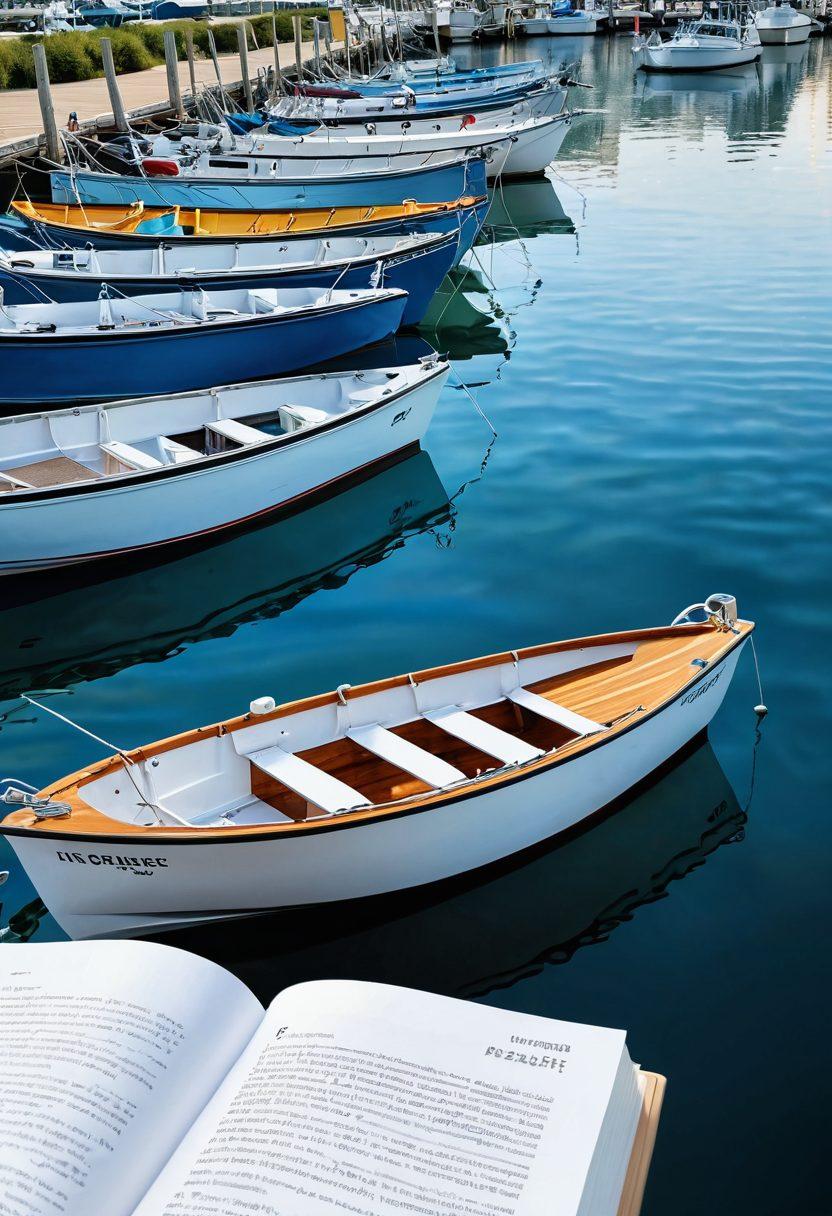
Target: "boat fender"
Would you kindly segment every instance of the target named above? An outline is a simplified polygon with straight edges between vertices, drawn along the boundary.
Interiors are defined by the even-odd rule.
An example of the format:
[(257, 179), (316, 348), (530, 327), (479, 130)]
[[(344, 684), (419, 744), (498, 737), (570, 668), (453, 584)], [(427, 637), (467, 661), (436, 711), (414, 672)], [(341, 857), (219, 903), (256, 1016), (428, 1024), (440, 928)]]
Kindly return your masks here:
[(273, 712), (276, 707), (276, 703), (274, 698), (270, 696), (263, 696), (250, 701), (250, 714), (260, 716)]
[(463, 130), (470, 126), (472, 126), (476, 123), (476, 119), (475, 115), (470, 113), (463, 116), (460, 129)]
[(142, 160), (142, 168), (146, 176), (174, 177), (179, 175), (179, 166), (175, 161), (164, 158), (154, 157), (147, 157)]

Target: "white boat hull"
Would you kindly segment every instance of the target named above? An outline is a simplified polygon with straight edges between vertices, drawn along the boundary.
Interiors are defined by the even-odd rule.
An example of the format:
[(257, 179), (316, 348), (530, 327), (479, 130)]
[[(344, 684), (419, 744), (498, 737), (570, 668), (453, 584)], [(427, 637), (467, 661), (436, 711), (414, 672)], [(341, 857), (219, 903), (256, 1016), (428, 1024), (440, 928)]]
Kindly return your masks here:
[[(503, 174), (514, 175), (539, 174), (554, 160), (570, 125), (569, 113), (540, 114), (530, 118), (522, 112), (497, 125), (492, 125), (487, 115), (460, 129), (429, 132), (404, 133), (350, 134), (334, 129), (329, 136), (309, 136), (294, 144), (294, 156), (314, 162), (328, 155), (343, 157), (353, 166), (377, 161), (382, 158), (391, 164), (406, 149), (408, 155), (417, 151), (426, 163), (439, 156), (452, 159), (470, 152), (485, 151), (487, 179), (492, 182)], [(255, 157), (269, 158), (281, 154), (282, 137), (265, 137), (259, 138), (253, 146)], [(560, 104), (559, 95), (550, 98), (551, 109)]]
[(515, 23), (515, 29), (518, 35), (525, 36), (564, 36), (591, 35), (596, 33), (598, 26), (597, 17), (592, 13), (582, 13), (565, 17), (553, 18), (539, 17), (523, 19), (518, 19)]
[(89, 483), (96, 492), (53, 496), (16, 504), (10, 495), (0, 500), (0, 529), (3, 539), (0, 573), (55, 567), (211, 534), (277, 510), (304, 505), (315, 492), (342, 483), (390, 456), (413, 448), (422, 440), (431, 420), (443, 378), (432, 378), (412, 391), (318, 434), (300, 435), (296, 441), (258, 452), (254, 449), (245, 459), (205, 468), (182, 466), (176, 474), (144, 484), (137, 482), (105, 488), (102, 483)]
[(645, 46), (636, 55), (637, 66), (648, 71), (704, 72), (713, 71), (745, 65), (756, 61), (760, 55), (760, 45), (747, 45), (718, 47), (708, 46), (677, 46), (669, 42), (660, 47)]
[(795, 45), (803, 43), (809, 39), (811, 28), (811, 24), (782, 28), (766, 27), (758, 25), (757, 30), (760, 41), (763, 45)]
[(167, 838), (139, 844), (120, 843), (120, 837), (43, 836), (9, 834), (10, 843), (54, 918), (75, 936), (100, 932), (108, 917), (118, 916), (117, 933), (148, 926), (150, 922), (176, 921), (349, 900), (423, 885), (487, 865), (563, 832), (620, 797), (707, 727), (723, 700), (744, 642), (657, 712), (610, 740), (553, 766), (479, 793), (470, 790), (441, 805), (369, 822), (329, 823), (324, 828), (290, 837), (261, 836), (174, 842)]

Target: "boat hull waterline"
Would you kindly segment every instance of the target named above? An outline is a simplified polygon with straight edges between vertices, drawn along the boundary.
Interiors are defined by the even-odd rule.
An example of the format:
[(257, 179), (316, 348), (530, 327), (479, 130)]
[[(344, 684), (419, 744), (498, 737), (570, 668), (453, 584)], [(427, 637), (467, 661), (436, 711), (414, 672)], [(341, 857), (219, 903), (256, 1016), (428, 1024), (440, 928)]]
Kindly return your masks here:
[[(401, 325), (414, 326), (421, 322), (439, 285), (457, 262), (458, 243), (454, 233), (419, 239), (408, 248), (404, 237), (398, 249), (362, 251), (356, 248), (353, 258), (345, 254), (335, 260), (321, 258), (319, 264), (280, 265), (292, 261), (292, 252), (275, 252), (272, 266), (260, 258), (240, 259), (238, 267), (232, 267), (233, 251), (215, 245), (216, 257), (207, 257), (200, 251), (190, 251), (192, 257), (167, 254), (167, 263), (181, 263), (181, 268), (151, 274), (150, 258), (138, 259), (148, 263), (144, 275), (129, 273), (130, 255), (118, 255), (125, 260), (120, 269), (111, 257), (108, 268), (97, 273), (86, 256), (87, 269), (74, 270), (57, 262), (53, 268), (31, 263), (34, 257), (0, 255), (0, 284), (6, 304), (25, 304), (45, 298), (61, 303), (97, 300), (102, 286), (128, 296), (181, 293), (183, 287), (195, 283), (210, 293), (232, 289), (320, 289), (359, 290), (383, 286), (407, 292), (407, 297)], [(85, 255), (78, 254), (74, 260), (83, 267)], [(225, 260), (231, 268), (221, 270)]]
[(329, 177), (311, 165), (302, 179), (280, 181), (265, 174), (260, 178), (230, 177), (157, 177), (129, 176), (81, 170), (71, 173), (53, 171), (50, 175), (52, 201), (56, 203), (132, 205), (138, 201), (155, 206), (262, 211), (286, 209), (324, 208), (358, 205), (398, 205), (407, 200), (423, 203), (453, 200), (469, 195), (480, 197), (486, 193), (486, 172), (484, 158), (467, 158), (449, 163), (369, 174), (361, 166), (350, 176)]
[[(158, 831), (142, 834), (100, 834), (62, 828), (60, 819), (27, 828), (21, 811), (0, 826), (53, 915), (83, 936), (84, 917), (118, 916), (127, 930), (149, 918), (199, 920), (207, 916), (336, 902), (420, 886), (485, 866), (568, 830), (631, 789), (706, 728), (722, 702), (752, 624), (741, 622), (738, 636), (729, 639), (705, 669), (692, 676), (668, 701), (614, 731), (607, 741), (515, 771), (511, 776), (469, 785), (435, 800), (377, 817), (339, 816), (323, 823), (295, 824), (290, 832), (235, 833)], [(67, 783), (61, 781), (44, 793), (60, 799)], [(153, 746), (140, 753), (150, 759)]]
[[(0, 356), (5, 371), (0, 386), (0, 410), (6, 415), (32, 405), (100, 400), (153, 395), (286, 374), (319, 363), (322, 349), (334, 358), (387, 338), (399, 328), (407, 299), (403, 292), (382, 290), (324, 294), (314, 304), (223, 318), (177, 323), (137, 324), (135, 328), (87, 326), (84, 330), (26, 332), (0, 328)], [(114, 300), (112, 309), (139, 314), (171, 308), (170, 297), (165, 295)], [(58, 309), (82, 309), (90, 306), (83, 304), (15, 306), (54, 315)], [(222, 305), (225, 297), (255, 293), (221, 292), (212, 299)], [(283, 297), (315, 295), (310, 291), (277, 292)]]
[[(13, 494), (0, 494), (0, 529), (5, 537), (0, 572), (4, 574), (78, 563), (205, 536), (287, 507), (296, 508), (324, 487), (330, 490), (396, 453), (415, 450), (427, 431), (440, 390), (448, 375), (446, 363), (412, 369), (371, 393), (364, 407), (323, 419), (319, 425), (265, 443), (177, 466)], [(309, 393), (303, 379), (211, 390), (212, 401), (222, 403), (224, 418), (242, 413), (251, 420), (255, 399), (296, 404), (313, 398), (317, 381), (347, 379), (335, 376), (306, 378), (313, 391)], [(113, 438), (120, 434), (117, 414), (149, 407), (159, 415), (159, 424), (169, 432), (194, 423), (193, 399), (161, 398), (156, 401), (117, 404), (111, 408)], [(52, 414), (51, 429), (66, 441), (76, 423), (75, 418)], [(91, 416), (89, 429), (98, 431)]]
[(13, 238), (18, 233), (25, 248), (85, 248), (91, 243), (100, 249), (156, 248), (160, 240), (176, 246), (229, 243), (258, 244), (278, 239), (292, 246), (296, 241), (343, 236), (367, 237), (429, 233), (456, 233), (458, 242), (457, 263), (472, 246), (483, 225), (489, 206), (488, 195), (466, 197), (449, 204), (403, 206), (387, 209), (368, 207), (348, 210), (339, 218), (338, 209), (318, 213), (311, 227), (303, 223), (305, 212), (261, 213), (224, 211), (204, 213), (174, 207), (168, 209), (121, 206), (93, 208), (94, 216), (81, 207), (15, 201), (9, 221), (15, 226), (9, 229), (0, 218), (0, 244), (20, 248)]

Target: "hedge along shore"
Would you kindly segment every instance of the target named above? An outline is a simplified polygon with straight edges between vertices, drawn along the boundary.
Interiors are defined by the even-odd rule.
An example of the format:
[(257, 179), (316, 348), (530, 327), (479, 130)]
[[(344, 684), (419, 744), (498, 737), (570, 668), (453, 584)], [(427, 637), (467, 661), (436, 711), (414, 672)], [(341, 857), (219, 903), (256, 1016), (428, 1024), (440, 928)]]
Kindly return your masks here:
[[(208, 31), (212, 32), (219, 55), (238, 51), (237, 21), (208, 25), (201, 22), (182, 20), (156, 24), (132, 22), (117, 28), (104, 27), (88, 32), (77, 31), (55, 34), (41, 38), (29, 36), (0, 40), (0, 91), (35, 89), (36, 83), (32, 45), (41, 41), (45, 49), (51, 84), (80, 82), (104, 77), (100, 41), (105, 37), (111, 40), (116, 73), (120, 74), (135, 73), (150, 69), (164, 62), (164, 30), (171, 29), (175, 34), (179, 61), (186, 59), (185, 30), (191, 28), (196, 54), (208, 57)], [(254, 35), (249, 38), (249, 49), (272, 48), (272, 19), (270, 15), (244, 19)], [(275, 13), (278, 42), (290, 42), (293, 38), (291, 13)], [(326, 8), (311, 7), (301, 11), (304, 37), (311, 35), (310, 19), (315, 16), (326, 19)]]

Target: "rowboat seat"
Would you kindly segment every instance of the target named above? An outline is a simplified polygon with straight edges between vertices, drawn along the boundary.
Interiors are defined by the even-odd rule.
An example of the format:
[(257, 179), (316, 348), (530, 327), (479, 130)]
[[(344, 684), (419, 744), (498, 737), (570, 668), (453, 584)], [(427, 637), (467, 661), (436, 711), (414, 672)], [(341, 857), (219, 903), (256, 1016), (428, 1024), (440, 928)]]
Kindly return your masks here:
[(201, 458), (204, 454), (166, 436), (159, 436), (159, 446), (162, 453), (167, 462), (173, 464), (180, 464), (187, 463)]
[(118, 441), (108, 441), (100, 445), (101, 451), (107, 456), (111, 457), (117, 464), (136, 471), (149, 471), (163, 467), (160, 460), (128, 444)]
[(437, 709), (424, 711), (422, 717), (480, 751), (499, 759), (504, 764), (522, 764), (542, 756), (543, 752), (506, 732), (465, 711), (458, 704)]
[(553, 702), (547, 698), (521, 687), (517, 687), (507, 694), (508, 699), (518, 706), (558, 724), (580, 736), (591, 734), (605, 729), (604, 726)]
[(458, 781), (467, 779), (463, 773), (448, 763), (378, 724), (349, 729), (346, 736), (362, 747), (422, 781), (427, 785), (438, 789)]
[(366, 796), (296, 755), (275, 746), (247, 755), (250, 763), (323, 810), (332, 813), (369, 805)]
[(206, 429), (216, 435), (240, 445), (245, 446), (266, 441), (274, 437), (262, 431), (232, 419), (219, 419), (206, 424)]
[(20, 488), (42, 488), (98, 479), (99, 474), (76, 461), (64, 456), (56, 456), (14, 468), (9, 468), (3, 471), (3, 477), (15, 481)]
[(293, 432), (311, 426), (317, 425), (327, 421), (330, 416), (326, 411), (313, 407), (290, 404), (279, 406), (277, 413), (281, 427), (288, 432)]

